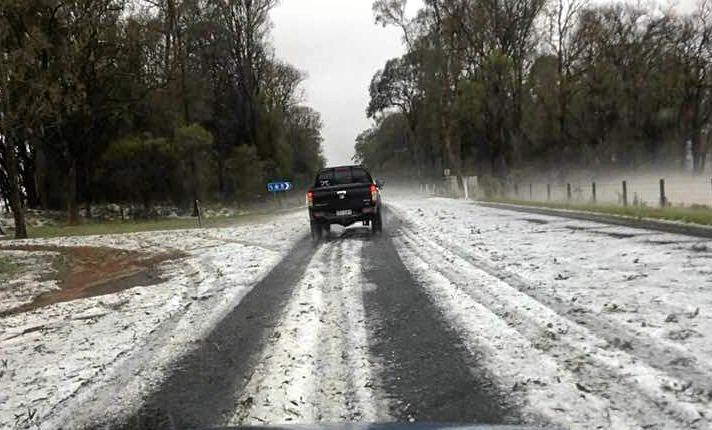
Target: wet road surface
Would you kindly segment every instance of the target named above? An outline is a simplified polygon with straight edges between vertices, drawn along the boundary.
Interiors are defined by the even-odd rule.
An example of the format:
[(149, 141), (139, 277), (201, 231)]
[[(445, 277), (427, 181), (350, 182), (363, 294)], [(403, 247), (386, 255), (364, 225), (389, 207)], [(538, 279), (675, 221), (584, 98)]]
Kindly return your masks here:
[(394, 216), (387, 216), (384, 236), (372, 236), (368, 227), (335, 228), (330, 236), (315, 246), (306, 238), (298, 242), (290, 254), (261, 281), (250, 292), (194, 350), (177, 361), (170, 376), (145, 400), (143, 408), (118, 427), (127, 428), (174, 428), (287, 423), (392, 421), (506, 423), (517, 423), (518, 412), (496, 388), (487, 372), (478, 365), (477, 355), (466, 349), (456, 330), (450, 327), (430, 298), (404, 266), (394, 246), (393, 237), (400, 235), (400, 222)]

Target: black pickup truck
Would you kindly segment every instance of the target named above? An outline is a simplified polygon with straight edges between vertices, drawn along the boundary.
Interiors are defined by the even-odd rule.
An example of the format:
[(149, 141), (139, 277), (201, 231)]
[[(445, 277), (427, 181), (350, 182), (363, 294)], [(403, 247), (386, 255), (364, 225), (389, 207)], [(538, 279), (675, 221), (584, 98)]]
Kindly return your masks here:
[(317, 175), (314, 184), (307, 192), (306, 198), (311, 226), (312, 237), (315, 241), (319, 240), (324, 232), (328, 233), (332, 224), (347, 226), (360, 221), (365, 225), (371, 225), (373, 233), (377, 234), (382, 232), (382, 223), (380, 190), (383, 184), (378, 181), (374, 181), (368, 171), (362, 166), (341, 166), (322, 169)]

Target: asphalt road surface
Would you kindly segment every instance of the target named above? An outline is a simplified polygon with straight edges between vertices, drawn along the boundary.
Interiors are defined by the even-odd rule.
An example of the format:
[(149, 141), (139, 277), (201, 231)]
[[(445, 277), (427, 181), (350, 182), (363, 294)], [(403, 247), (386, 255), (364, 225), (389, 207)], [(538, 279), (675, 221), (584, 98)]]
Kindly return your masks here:
[(485, 369), (478, 365), (478, 357), (467, 349), (457, 331), (451, 327), (423, 289), (404, 266), (394, 246), (393, 238), (401, 234), (401, 221), (387, 213), (384, 235), (373, 237), (368, 227), (334, 228), (329, 237), (315, 246), (305, 237), (294, 248), (193, 351), (176, 362), (170, 375), (145, 402), (141, 410), (122, 424), (122, 428), (186, 428), (273, 423), (307, 422), (396, 421), (492, 423), (518, 423), (518, 410), (504, 394), (499, 392)]
[[(275, 215), (253, 223), (225, 228), (42, 240), (35, 245), (60, 249), (123, 249), (125, 256), (181, 255), (161, 265), (157, 284), (6, 314), (0, 321), (0, 427), (43, 428), (188, 428), (335, 423), (438, 422), (516, 424), (573, 429), (712, 429), (712, 240), (683, 226), (625, 225), (587, 216), (582, 219), (482, 205), (472, 201), (398, 194), (389, 196), (383, 236), (373, 236), (367, 227), (336, 228), (316, 246), (308, 238), (304, 211)], [(42, 280), (18, 280), (0, 299), (9, 309), (21, 307), (24, 299), (52, 287)], [(34, 266), (53, 257), (33, 250)], [(29, 257), (27, 251), (15, 250), (6, 255)]]
[(143, 406), (117, 427), (128, 428), (169, 428), (329, 423), (440, 422), (530, 425), (555, 428), (704, 429), (712, 425), (712, 350), (707, 336), (712, 330), (712, 273), (709, 269), (712, 244), (704, 237), (546, 215), (491, 208), (463, 200), (394, 198), (386, 211), (384, 235), (374, 237), (367, 227), (336, 228), (316, 246), (305, 237), (202, 339), (170, 366), (167, 378), (142, 402)]

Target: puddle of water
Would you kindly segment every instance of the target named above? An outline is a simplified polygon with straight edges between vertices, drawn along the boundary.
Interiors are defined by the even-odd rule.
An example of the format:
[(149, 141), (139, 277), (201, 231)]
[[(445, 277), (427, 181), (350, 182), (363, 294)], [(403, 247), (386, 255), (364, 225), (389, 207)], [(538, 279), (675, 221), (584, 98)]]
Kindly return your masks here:
[(520, 220), (526, 221), (531, 223), (536, 224), (542, 225), (549, 224), (549, 221), (541, 219), (533, 218), (520, 218)]
[(704, 244), (693, 244), (691, 248), (692, 251), (698, 253), (705, 253), (711, 250)]
[(663, 240), (647, 240), (646, 243), (648, 243), (656, 245), (667, 245), (684, 243), (687, 241), (681, 241)]
[(157, 267), (160, 263), (183, 257), (183, 254), (175, 252), (151, 255), (137, 252), (97, 247), (67, 247), (26, 245), (0, 247), (0, 250), (19, 250), (41, 252), (54, 252), (60, 254), (54, 265), (56, 270), (52, 277), (58, 280), (59, 289), (42, 294), (29, 304), (0, 313), (0, 317), (27, 311), (56, 303), (109, 294), (135, 287), (155, 285), (163, 282)]
[(605, 235), (611, 237), (619, 239), (630, 238), (638, 236), (637, 234), (626, 233), (608, 232), (603, 231), (591, 230), (590, 232), (592, 233)]
[(565, 228), (572, 231), (586, 231), (594, 229), (596, 227), (586, 227), (569, 225), (565, 225), (564, 228)]
[(585, 232), (601, 235), (612, 237), (618, 239), (631, 238), (647, 234), (655, 234), (653, 233), (638, 233), (640, 234), (630, 233), (610, 232), (601, 230), (597, 227), (588, 227), (572, 226), (568, 225), (564, 227), (573, 231), (587, 231)]

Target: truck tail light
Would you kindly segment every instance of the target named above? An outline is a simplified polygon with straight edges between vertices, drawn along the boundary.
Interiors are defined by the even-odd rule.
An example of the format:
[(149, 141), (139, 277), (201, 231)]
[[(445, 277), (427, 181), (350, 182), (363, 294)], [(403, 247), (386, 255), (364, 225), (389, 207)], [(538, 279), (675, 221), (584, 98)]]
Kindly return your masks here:
[(376, 185), (375, 184), (371, 184), (369, 187), (370, 191), (371, 201), (374, 205), (377, 201), (378, 195), (378, 189)]
[(312, 191), (308, 191), (306, 194), (306, 203), (309, 208), (313, 207), (313, 193)]

